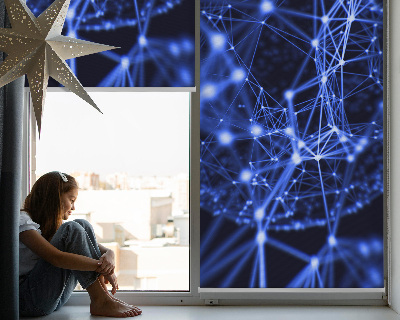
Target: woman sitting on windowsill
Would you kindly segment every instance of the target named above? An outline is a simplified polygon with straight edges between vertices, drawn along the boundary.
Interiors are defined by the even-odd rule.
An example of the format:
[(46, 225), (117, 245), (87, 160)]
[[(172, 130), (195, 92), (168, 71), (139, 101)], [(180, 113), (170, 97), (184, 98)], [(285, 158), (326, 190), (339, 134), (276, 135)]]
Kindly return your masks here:
[[(20, 215), (19, 231), (20, 277), (20, 295), (19, 302), (21, 316), (41, 316), (49, 314), (63, 306), (67, 302), (78, 282), (88, 291), (91, 300), (90, 311), (92, 315), (115, 317), (132, 317), (142, 314), (141, 310), (118, 299), (113, 296), (118, 288), (117, 279), (114, 272), (115, 264), (113, 251), (97, 243), (92, 226), (85, 220), (79, 219), (62, 223), (69, 218), (74, 207), (74, 203), (78, 194), (78, 184), (72, 176), (57, 171), (46, 174), (39, 178), (25, 200), (23, 209)], [(106, 283), (110, 283), (112, 287), (111, 294), (107, 290)]]

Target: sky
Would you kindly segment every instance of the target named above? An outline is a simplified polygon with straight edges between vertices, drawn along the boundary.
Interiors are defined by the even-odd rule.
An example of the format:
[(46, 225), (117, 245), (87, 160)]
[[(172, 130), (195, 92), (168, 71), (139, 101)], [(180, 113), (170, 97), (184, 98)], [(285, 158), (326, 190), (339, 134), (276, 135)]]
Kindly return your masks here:
[(55, 92), (47, 91), (45, 105), (43, 111), (42, 128), (40, 140), (37, 133), (36, 150), (36, 173), (40, 174), (55, 170), (70, 173), (77, 171), (86, 171), (98, 173), (103, 175), (118, 172), (125, 172), (132, 176), (159, 175), (172, 175), (180, 173), (188, 173), (189, 167), (189, 92), (88, 92), (103, 114), (71, 92)]

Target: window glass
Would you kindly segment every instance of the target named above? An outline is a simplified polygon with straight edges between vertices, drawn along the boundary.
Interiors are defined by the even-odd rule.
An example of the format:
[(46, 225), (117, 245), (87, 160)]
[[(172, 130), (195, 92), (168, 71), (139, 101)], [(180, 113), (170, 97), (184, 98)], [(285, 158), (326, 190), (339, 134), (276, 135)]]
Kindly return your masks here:
[(190, 94), (179, 92), (148, 93), (144, 92), (90, 92), (91, 96), (103, 113), (98, 112), (74, 94), (62, 92), (47, 92), (41, 136), (36, 135), (36, 177), (53, 170), (69, 173), (78, 181), (80, 188), (75, 211), (70, 219), (85, 218), (93, 224), (98, 241), (105, 246), (114, 250), (116, 254), (116, 270), (120, 289), (139, 290), (189, 291), (189, 122)]

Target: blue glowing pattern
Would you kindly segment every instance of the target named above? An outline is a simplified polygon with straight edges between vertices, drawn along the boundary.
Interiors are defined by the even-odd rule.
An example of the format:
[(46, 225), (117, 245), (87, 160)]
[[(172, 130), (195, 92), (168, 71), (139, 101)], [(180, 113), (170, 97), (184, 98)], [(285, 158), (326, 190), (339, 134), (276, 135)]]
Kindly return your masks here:
[[(194, 0), (138, 0), (128, 1), (116, 0), (112, 1), (102, 0), (71, 0), (64, 27), (63, 34), (71, 37), (121, 47), (111, 52), (104, 52), (88, 58), (71, 59), (67, 61), (73, 73), (77, 75), (81, 83), (86, 87), (194, 87), (194, 66), (195, 62), (194, 35)], [(51, 4), (54, 0), (27, 0), (27, 5), (36, 17)], [(50, 81), (48, 86), (59, 86), (55, 81)]]
[(201, 208), (201, 287), (383, 287), (383, 25), (383, 3), (378, 0), (303, 0), (201, 0), (201, 7)]

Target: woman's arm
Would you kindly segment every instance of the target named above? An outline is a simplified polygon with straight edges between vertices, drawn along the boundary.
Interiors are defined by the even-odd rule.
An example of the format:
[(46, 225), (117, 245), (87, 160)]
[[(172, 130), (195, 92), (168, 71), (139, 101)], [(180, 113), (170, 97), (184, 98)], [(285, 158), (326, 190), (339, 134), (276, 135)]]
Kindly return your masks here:
[(100, 272), (99, 269), (101, 266), (101, 262), (97, 260), (84, 256), (72, 253), (64, 252), (60, 250), (55, 247), (44, 238), (40, 233), (35, 230), (28, 230), (20, 233), (19, 238), (23, 244), (24, 244), (31, 250), (40, 257), (54, 266), (65, 269), (84, 271), (95, 271)]
[(110, 251), (110, 252), (114, 253), (113, 252), (111, 249), (107, 248), (99, 243), (98, 242), (98, 246), (102, 255)]
[(106, 275), (110, 275), (114, 273), (115, 265), (115, 256), (114, 252), (110, 249), (107, 248), (100, 244), (98, 244), (100, 251), (102, 255), (99, 260), (102, 263), (100, 268), (98, 272), (103, 274)]
[(107, 248), (100, 244), (98, 244), (100, 251), (102, 255), (100, 259), (102, 263), (102, 265), (100, 269), (103, 271), (108, 271), (108, 273), (103, 273), (104, 277), (105, 284), (109, 283), (112, 287), (111, 292), (114, 295), (119, 288), (117, 278), (114, 271), (115, 271), (115, 256), (114, 252), (110, 249)]

